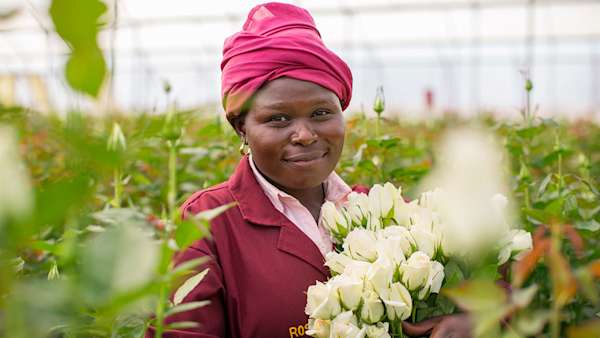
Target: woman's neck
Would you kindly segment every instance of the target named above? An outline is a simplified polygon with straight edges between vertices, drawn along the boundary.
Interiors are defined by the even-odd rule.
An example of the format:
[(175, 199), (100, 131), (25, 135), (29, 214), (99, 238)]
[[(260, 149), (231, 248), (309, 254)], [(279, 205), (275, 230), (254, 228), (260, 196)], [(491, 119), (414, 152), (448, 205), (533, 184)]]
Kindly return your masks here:
[(325, 192), (323, 183), (317, 186), (312, 188), (298, 189), (291, 189), (280, 185), (263, 175), (269, 182), (282, 191), (292, 196), (298, 200), (303, 206), (307, 208), (317, 223), (318, 221), (321, 207), (325, 200)]
[(276, 185), (279, 189), (285, 192), (294, 197), (302, 204), (307, 207), (311, 205), (318, 205), (319, 207), (323, 204), (325, 197), (324, 191), (323, 184), (316, 187), (304, 189), (291, 189), (283, 187)]

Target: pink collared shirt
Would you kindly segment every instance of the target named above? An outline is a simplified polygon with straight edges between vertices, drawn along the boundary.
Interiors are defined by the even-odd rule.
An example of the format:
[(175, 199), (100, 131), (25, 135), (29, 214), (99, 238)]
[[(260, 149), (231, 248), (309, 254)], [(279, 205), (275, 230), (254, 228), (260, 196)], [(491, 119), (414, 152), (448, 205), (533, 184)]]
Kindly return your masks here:
[[(250, 154), (249, 160), (252, 171), (262, 189), (275, 208), (283, 214), (314, 242), (323, 256), (330, 252), (333, 248), (329, 233), (322, 224), (321, 217), (319, 215), (319, 224), (317, 224), (309, 210), (294, 197), (282, 191), (266, 180), (256, 167)], [(333, 202), (337, 207), (345, 200), (347, 195), (353, 190), (333, 171), (324, 182), (325, 194), (325, 200)]]

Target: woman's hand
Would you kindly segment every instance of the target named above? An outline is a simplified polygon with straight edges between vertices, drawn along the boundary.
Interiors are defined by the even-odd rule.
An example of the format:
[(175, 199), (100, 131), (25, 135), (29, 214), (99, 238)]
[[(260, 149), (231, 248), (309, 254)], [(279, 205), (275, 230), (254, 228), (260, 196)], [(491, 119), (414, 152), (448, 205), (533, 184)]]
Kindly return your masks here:
[(425, 336), (431, 334), (429, 338), (471, 338), (471, 322), (469, 314), (458, 314), (439, 316), (417, 323), (402, 322), (403, 331), (407, 336), (418, 337)]

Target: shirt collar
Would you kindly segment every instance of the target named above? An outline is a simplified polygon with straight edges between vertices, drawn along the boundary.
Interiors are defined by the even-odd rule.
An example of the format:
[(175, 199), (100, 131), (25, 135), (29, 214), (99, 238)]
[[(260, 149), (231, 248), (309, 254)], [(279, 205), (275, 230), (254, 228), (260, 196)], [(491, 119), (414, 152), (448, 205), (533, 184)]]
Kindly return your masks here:
[[(282, 210), (283, 208), (283, 204), (287, 201), (296, 201), (298, 200), (294, 197), (276, 187), (265, 178), (256, 167), (251, 154), (249, 156), (249, 160), (252, 171), (257, 181), (269, 199), (277, 209)], [(325, 198), (326, 201), (331, 201), (337, 205), (343, 201), (352, 190), (334, 170), (329, 176), (328, 176), (324, 182)]]

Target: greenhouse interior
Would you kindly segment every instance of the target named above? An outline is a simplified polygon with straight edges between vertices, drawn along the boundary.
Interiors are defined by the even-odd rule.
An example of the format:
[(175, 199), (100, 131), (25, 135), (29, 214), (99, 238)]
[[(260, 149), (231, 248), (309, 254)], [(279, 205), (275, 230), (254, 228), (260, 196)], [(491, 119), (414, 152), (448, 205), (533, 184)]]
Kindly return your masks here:
[[(389, 106), (399, 113), (416, 117), (453, 111), (469, 114), (483, 110), (495, 111), (502, 116), (515, 116), (524, 99), (521, 88), (525, 71), (530, 75), (535, 87), (531, 97), (543, 115), (581, 116), (598, 114), (600, 103), (600, 5), (598, 1), (548, 0), (488, 0), (368, 1), (364, 0), (314, 1), (292, 1), (310, 10), (316, 21), (324, 41), (347, 61), (353, 71), (355, 85), (351, 111), (359, 110), (373, 99), (376, 87), (382, 85), (388, 95)], [(111, 70), (99, 110), (144, 111), (160, 109), (166, 103), (161, 84), (167, 80), (173, 88), (172, 96), (181, 107), (210, 105), (218, 109), (221, 53), (224, 39), (235, 32), (243, 23), (246, 11), (259, 2), (180, 0), (173, 4), (161, 1), (126, 0), (106, 2), (108, 7), (99, 41)], [(69, 49), (54, 31), (48, 11), (49, 0), (5, 0), (1, 5), (7, 13), (16, 12), (0, 22), (1, 82), (4, 102), (13, 102), (43, 110), (66, 110), (91, 103), (75, 94), (65, 83), (61, 71)]]
[(272, 2), (245, 0), (0, 0), (0, 337), (21, 338), (547, 338), (600, 338), (600, 0), (304, 0)]

